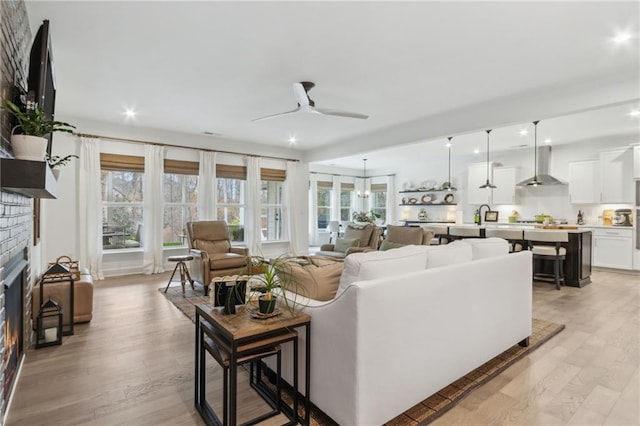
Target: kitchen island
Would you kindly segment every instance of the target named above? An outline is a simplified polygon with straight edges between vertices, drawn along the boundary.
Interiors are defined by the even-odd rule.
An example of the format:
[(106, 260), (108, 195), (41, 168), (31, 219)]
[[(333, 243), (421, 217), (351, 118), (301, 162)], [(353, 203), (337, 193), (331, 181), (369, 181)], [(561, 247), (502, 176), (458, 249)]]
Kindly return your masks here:
[[(576, 287), (583, 287), (591, 282), (592, 258), (592, 234), (591, 230), (578, 227), (578, 229), (564, 229), (568, 234), (569, 242), (561, 244), (567, 251), (563, 265), (564, 271), (565, 285)], [(446, 226), (448, 235), (444, 237), (449, 241), (457, 238), (451, 235), (451, 230), (455, 228), (480, 229), (480, 237), (485, 237), (485, 229), (502, 227), (521, 230), (537, 228), (534, 224), (528, 225), (502, 223), (483, 225), (464, 224), (460, 225), (444, 223), (440, 223), (440, 227)], [(553, 263), (536, 260), (534, 263), (534, 272), (553, 275)], [(406, 225), (411, 226), (420, 226), (420, 224), (414, 222)], [(429, 227), (436, 224), (424, 224), (423, 226)]]

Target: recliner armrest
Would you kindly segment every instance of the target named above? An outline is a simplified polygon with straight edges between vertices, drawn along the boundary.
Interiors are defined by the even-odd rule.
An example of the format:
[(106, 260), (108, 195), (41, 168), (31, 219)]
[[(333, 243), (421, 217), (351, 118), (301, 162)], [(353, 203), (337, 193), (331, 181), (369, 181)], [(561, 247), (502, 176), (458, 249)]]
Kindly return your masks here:
[(204, 261), (208, 260), (209, 257), (207, 252), (197, 249), (190, 249), (189, 252), (189, 254), (194, 256), (195, 258), (199, 258), (199, 260)]
[(333, 244), (322, 244), (320, 248), (321, 251), (334, 251), (335, 245)]
[(244, 247), (231, 247), (229, 251), (231, 253), (239, 254), (241, 255), (248, 256), (248, 248)]

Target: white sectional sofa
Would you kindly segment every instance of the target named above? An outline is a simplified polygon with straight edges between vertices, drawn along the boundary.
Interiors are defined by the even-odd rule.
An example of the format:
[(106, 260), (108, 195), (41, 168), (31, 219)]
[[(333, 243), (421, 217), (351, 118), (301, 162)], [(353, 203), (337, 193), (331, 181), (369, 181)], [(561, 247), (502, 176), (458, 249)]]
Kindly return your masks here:
[[(442, 246), (409, 246), (388, 251), (354, 254), (346, 258), (337, 298), (327, 302), (309, 301), (304, 311), (311, 316), (311, 401), (341, 425), (380, 425), (393, 418), (512, 346), (528, 338), (531, 334), (532, 314), (532, 260), (529, 251), (509, 255), (507, 241), (487, 238), (484, 243), (478, 240), (469, 244), (461, 241)], [(282, 372), (291, 371), (291, 351), (285, 348)], [(304, 344), (299, 357), (304, 360)], [(299, 389), (303, 392), (304, 382)]]

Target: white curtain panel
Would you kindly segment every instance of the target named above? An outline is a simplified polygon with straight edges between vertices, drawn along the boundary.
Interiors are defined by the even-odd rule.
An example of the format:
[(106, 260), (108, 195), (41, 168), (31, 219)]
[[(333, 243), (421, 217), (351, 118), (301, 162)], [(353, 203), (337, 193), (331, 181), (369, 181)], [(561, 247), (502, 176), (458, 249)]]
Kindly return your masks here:
[(199, 162), (199, 172), (197, 189), (198, 197), (198, 216), (199, 220), (217, 220), (216, 203), (217, 199), (216, 190), (217, 192), (216, 177), (216, 153), (212, 152), (200, 151)]
[(299, 171), (298, 162), (294, 161), (286, 161), (286, 179), (284, 184), (283, 201), (285, 208), (283, 213), (284, 221), (287, 225), (286, 233), (289, 240), (289, 254), (296, 255), (300, 253), (298, 243), (299, 237), (299, 209), (295, 208), (296, 195), (302, 192), (298, 189), (305, 180), (299, 176)]
[(103, 216), (102, 208), (100, 153), (100, 143), (99, 139), (81, 137), (80, 144), (78, 197), (79, 214), (78, 233), (79, 237), (79, 261), (81, 266), (88, 268), (93, 277), (99, 280), (104, 279), (102, 263), (102, 220)]
[(390, 175), (386, 177), (386, 213), (387, 215), (386, 220), (386, 224), (395, 224), (396, 211), (395, 194), (396, 194), (395, 183), (395, 175)]
[(308, 225), (309, 233), (309, 241), (313, 244), (317, 244), (318, 239), (317, 216), (318, 215), (317, 208), (317, 176), (314, 172), (310, 174), (309, 197), (308, 195), (309, 203), (309, 221)]
[(260, 157), (251, 156), (247, 158), (247, 196), (246, 203), (247, 207), (246, 224), (246, 242), (250, 255), (262, 255), (261, 244), (262, 239), (261, 222), (261, 210), (260, 187), (261, 182), (260, 177)]
[(164, 272), (163, 259), (163, 226), (164, 212), (163, 208), (164, 202), (163, 195), (164, 151), (164, 147), (155, 145), (145, 144), (145, 151), (144, 193), (143, 229), (144, 227), (143, 237), (144, 256), (143, 265), (143, 272), (146, 274), (155, 274)]
[(333, 180), (331, 206), (331, 212), (330, 216), (332, 221), (340, 221), (340, 203), (341, 181), (341, 177), (337, 175), (333, 175)]

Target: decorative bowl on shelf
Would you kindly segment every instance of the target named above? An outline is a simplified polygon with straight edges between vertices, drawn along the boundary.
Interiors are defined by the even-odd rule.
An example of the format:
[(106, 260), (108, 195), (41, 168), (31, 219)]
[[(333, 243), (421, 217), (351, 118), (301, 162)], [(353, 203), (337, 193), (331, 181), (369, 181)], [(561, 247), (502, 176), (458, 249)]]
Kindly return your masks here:
[(431, 194), (426, 194), (421, 197), (421, 202), (425, 204), (432, 203), (435, 197)]
[(416, 204), (418, 200), (415, 198), (411, 198), (408, 200), (409, 204)]
[(453, 203), (455, 199), (454, 194), (447, 194), (444, 198), (444, 202), (448, 204), (449, 204)]

